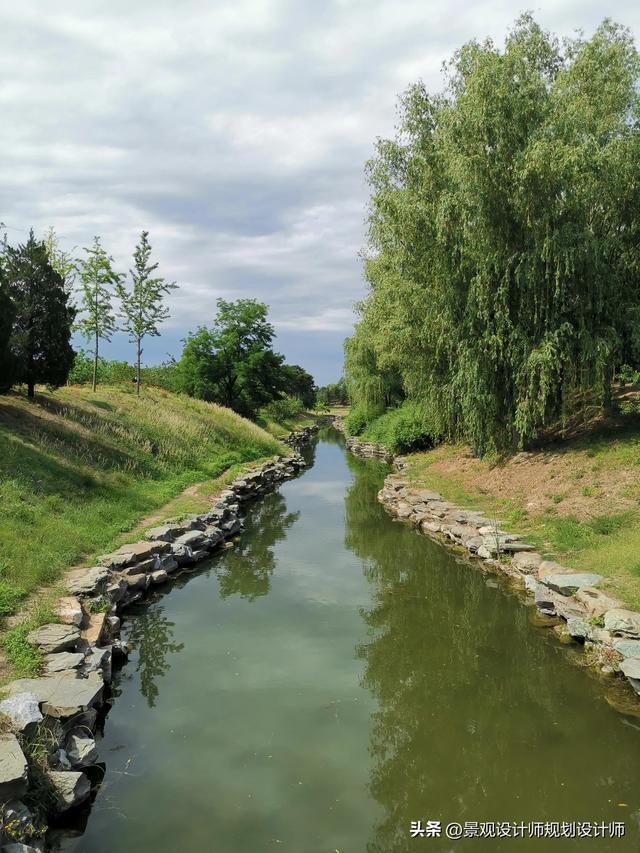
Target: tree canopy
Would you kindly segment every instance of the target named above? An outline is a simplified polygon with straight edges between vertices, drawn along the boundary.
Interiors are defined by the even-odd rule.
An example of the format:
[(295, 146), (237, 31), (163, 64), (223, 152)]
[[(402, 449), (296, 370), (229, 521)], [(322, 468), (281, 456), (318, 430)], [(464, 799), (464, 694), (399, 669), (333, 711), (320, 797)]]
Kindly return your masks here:
[(355, 335), (346, 345), (346, 374), (355, 405), (385, 406), (405, 397), (419, 402), (434, 434), (469, 441), (479, 453), (498, 447), (520, 445), (535, 437), (541, 428), (595, 396), (606, 403), (615, 367), (625, 362), (637, 364), (640, 353), (639, 243), (640, 213), (639, 59), (629, 31), (605, 20), (591, 39), (578, 38), (561, 44), (526, 15), (518, 19), (501, 51), (490, 41), (468, 43), (455, 53), (448, 66), (445, 92), (433, 96), (418, 82), (402, 96), (397, 138), (380, 141), (368, 169), (371, 198), (365, 272), (370, 288)]
[(254, 417), (260, 408), (280, 396), (285, 387), (285, 379), (282, 369), (284, 358), (272, 350), (274, 330), (268, 319), (268, 306), (251, 299), (228, 301), (217, 299), (218, 313), (211, 328), (201, 327), (186, 339), (179, 369), (184, 391), (194, 396), (226, 406), (245, 416)]
[(28, 242), (15, 248), (7, 245), (4, 253), (3, 272), (14, 313), (9, 342), (14, 369), (12, 381), (27, 383), (29, 396), (33, 398), (35, 383), (42, 383), (57, 386), (65, 382), (73, 363), (74, 353), (70, 343), (72, 325), (75, 315), (75, 309), (69, 305), (69, 297), (63, 278), (51, 265), (45, 244), (37, 241), (31, 231)]

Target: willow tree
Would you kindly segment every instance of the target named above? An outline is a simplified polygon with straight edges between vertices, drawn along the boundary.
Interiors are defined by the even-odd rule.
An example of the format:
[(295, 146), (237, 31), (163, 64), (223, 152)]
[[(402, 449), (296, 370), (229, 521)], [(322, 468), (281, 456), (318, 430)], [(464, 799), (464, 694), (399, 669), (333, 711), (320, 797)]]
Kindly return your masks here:
[(469, 440), (479, 453), (495, 447), (522, 444), (587, 398), (606, 402), (616, 364), (638, 359), (638, 238), (640, 205), (638, 111), (639, 61), (629, 31), (605, 21), (590, 40), (577, 39), (561, 45), (526, 15), (518, 20), (501, 51), (489, 41), (468, 43), (455, 54), (448, 66), (445, 92), (431, 97), (420, 83), (402, 96), (398, 137), (380, 142), (368, 170), (371, 193), (369, 241), (365, 271), (372, 290), (363, 306), (357, 336), (367, 341), (383, 368), (399, 370), (406, 395), (422, 401), (442, 435)]

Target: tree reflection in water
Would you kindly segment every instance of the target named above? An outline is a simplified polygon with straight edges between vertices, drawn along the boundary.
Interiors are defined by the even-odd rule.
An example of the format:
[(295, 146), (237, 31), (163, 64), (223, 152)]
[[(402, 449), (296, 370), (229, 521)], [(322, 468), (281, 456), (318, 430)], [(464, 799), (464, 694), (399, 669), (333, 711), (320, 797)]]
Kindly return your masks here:
[(242, 536), (233, 549), (225, 554), (218, 570), (221, 597), (225, 598), (237, 594), (251, 601), (258, 597), (266, 595), (270, 589), (270, 579), (276, 565), (273, 547), (286, 536), (286, 532), (299, 518), (300, 512), (288, 513), (284, 497), (279, 493), (271, 493), (252, 509)]
[[(136, 672), (140, 675), (140, 691), (150, 707), (154, 707), (159, 691), (156, 681), (168, 672), (170, 665), (166, 660), (167, 655), (181, 652), (185, 644), (173, 642), (174, 624), (165, 617), (164, 608), (160, 602), (154, 602), (145, 607), (143, 618), (134, 618), (130, 624), (126, 640), (137, 650)], [(124, 669), (122, 677), (129, 677)]]

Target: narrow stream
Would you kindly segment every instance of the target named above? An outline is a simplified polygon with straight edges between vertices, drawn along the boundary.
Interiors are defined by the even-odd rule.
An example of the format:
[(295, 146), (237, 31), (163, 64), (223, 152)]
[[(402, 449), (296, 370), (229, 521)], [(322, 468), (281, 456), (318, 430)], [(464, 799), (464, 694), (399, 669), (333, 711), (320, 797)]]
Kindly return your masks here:
[[(137, 648), (114, 682), (114, 701), (99, 748), (107, 773), (83, 828), (58, 834), (52, 849), (80, 853), (267, 853), (392, 853), (404, 851), (636, 851), (640, 848), (640, 719), (620, 715), (605, 703), (600, 685), (572, 663), (568, 651), (530, 622), (529, 612), (479, 571), (457, 563), (445, 549), (389, 518), (375, 499), (387, 467), (347, 455), (340, 436), (328, 428), (309, 452), (310, 469), (251, 508), (242, 540), (207, 563), (196, 575), (175, 580), (172, 590), (129, 612), (122, 634)], [(410, 837), (411, 820), (452, 822), (625, 821), (624, 838), (482, 838)]]

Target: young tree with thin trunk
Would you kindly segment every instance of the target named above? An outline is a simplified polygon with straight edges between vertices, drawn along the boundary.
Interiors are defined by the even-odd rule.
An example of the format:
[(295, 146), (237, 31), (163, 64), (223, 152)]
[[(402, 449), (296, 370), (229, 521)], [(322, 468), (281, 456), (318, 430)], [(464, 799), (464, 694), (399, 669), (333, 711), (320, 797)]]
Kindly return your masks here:
[(113, 258), (107, 254), (100, 242), (100, 238), (96, 236), (91, 247), (83, 249), (88, 256), (78, 263), (80, 282), (80, 304), (79, 311), (84, 315), (77, 325), (78, 329), (88, 342), (93, 342), (93, 373), (92, 390), (96, 391), (100, 340), (110, 341), (112, 335), (116, 328), (116, 323), (112, 304), (112, 300), (115, 290), (121, 282), (122, 276), (113, 270)]
[(177, 285), (159, 276), (153, 276), (159, 264), (150, 262), (151, 246), (148, 240), (148, 231), (143, 231), (133, 255), (134, 265), (130, 272), (131, 286), (128, 290), (121, 280), (116, 286), (116, 293), (121, 302), (122, 330), (129, 334), (130, 341), (136, 345), (136, 394), (140, 394), (142, 343), (146, 336), (159, 336), (158, 325), (169, 317), (169, 310), (164, 304), (164, 299)]
[(61, 249), (58, 236), (55, 231), (54, 227), (50, 226), (44, 238), (44, 243), (50, 263), (53, 268), (62, 278), (65, 291), (71, 295), (77, 272), (76, 262), (71, 252), (67, 252)]

